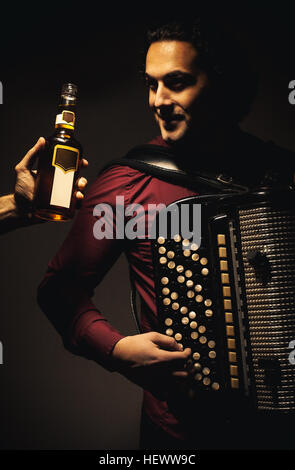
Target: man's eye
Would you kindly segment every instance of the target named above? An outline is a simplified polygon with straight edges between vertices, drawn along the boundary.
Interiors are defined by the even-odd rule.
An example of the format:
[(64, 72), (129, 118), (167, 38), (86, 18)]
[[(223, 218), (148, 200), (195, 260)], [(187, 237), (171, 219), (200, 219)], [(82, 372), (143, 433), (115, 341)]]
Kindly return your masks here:
[(185, 81), (181, 80), (172, 80), (174, 81), (169, 81), (169, 83), (167, 83), (167, 85), (171, 90), (180, 91), (184, 89), (187, 85), (187, 83)]
[(147, 86), (150, 90), (155, 91), (156, 91), (157, 87), (157, 83), (152, 81), (147, 80), (146, 83)]

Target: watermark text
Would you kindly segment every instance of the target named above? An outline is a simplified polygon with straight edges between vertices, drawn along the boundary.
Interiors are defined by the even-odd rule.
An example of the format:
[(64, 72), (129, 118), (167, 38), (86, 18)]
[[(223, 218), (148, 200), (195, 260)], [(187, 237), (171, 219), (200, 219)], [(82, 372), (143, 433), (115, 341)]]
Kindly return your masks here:
[(163, 204), (149, 204), (145, 207), (140, 204), (130, 204), (125, 206), (124, 200), (124, 196), (116, 196), (116, 202), (115, 207), (105, 203), (98, 204), (94, 207), (93, 214), (98, 220), (94, 223), (93, 234), (96, 239), (122, 239), (126, 238), (130, 240), (139, 239), (155, 239), (160, 236), (167, 239), (179, 235), (183, 238), (199, 246), (201, 241), (201, 204), (191, 204), (185, 203), (177, 204), (173, 204), (167, 207)]

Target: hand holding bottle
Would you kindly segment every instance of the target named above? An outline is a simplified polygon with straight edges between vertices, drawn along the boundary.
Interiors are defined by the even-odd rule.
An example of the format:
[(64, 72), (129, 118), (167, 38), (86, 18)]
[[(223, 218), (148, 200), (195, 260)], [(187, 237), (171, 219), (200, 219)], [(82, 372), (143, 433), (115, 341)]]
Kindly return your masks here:
[[(30, 207), (34, 197), (37, 175), (36, 170), (31, 170), (38, 156), (38, 152), (44, 148), (45, 142), (44, 137), (40, 137), (36, 144), (30, 149), (19, 163), (15, 166), (16, 176), (16, 180), (14, 196), (18, 207), (24, 210), (28, 209)], [(87, 184), (87, 179), (81, 176), (77, 181), (75, 195), (77, 200), (81, 200), (84, 198), (83, 191)], [(80, 167), (84, 168), (88, 166), (88, 161), (84, 158), (80, 160)]]

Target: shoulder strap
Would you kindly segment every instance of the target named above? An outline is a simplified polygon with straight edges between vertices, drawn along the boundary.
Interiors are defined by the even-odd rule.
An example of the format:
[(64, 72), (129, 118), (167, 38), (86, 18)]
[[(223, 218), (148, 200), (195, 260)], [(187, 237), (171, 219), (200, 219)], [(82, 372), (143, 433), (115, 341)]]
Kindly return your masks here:
[(110, 167), (116, 165), (128, 166), (166, 181), (193, 189), (199, 192), (210, 191), (214, 190), (221, 193), (247, 191), (248, 188), (233, 181), (232, 177), (221, 174), (216, 174), (202, 171), (202, 172), (193, 171), (187, 172), (179, 167), (174, 154), (169, 149), (156, 145), (148, 144), (134, 147), (122, 158), (112, 160), (99, 171), (101, 172)]

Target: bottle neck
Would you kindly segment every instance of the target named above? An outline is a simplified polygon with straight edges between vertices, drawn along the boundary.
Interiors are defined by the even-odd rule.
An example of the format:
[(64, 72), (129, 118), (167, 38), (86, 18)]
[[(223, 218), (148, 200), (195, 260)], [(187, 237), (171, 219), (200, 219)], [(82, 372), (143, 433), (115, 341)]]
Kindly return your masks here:
[(62, 95), (58, 107), (58, 111), (56, 117), (55, 124), (55, 128), (60, 129), (66, 129), (73, 132), (75, 127), (76, 109), (76, 98), (71, 96)]

